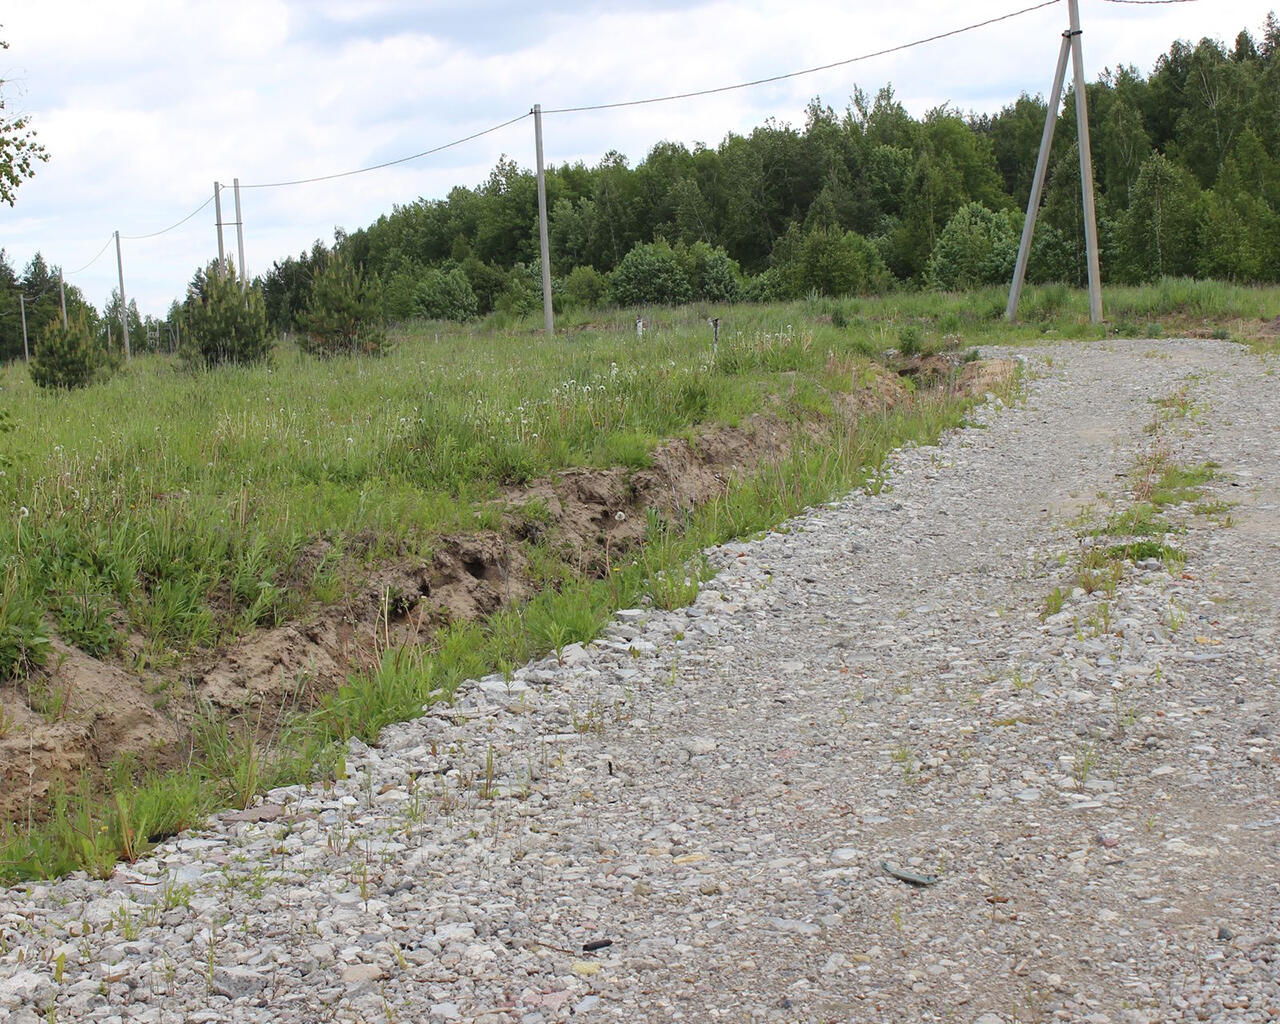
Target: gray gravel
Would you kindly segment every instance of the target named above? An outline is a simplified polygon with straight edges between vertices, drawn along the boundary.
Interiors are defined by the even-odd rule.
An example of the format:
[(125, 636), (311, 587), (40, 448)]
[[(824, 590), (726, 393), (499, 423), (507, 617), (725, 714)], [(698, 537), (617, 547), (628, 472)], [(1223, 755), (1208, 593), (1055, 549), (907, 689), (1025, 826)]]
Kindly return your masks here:
[[(485, 1021), (933, 1021), (1248, 1022), (1280, 1019), (1279, 583), (1280, 549), (1280, 391), (1276, 365), (1223, 342), (1138, 342), (1030, 347), (1027, 397), (1011, 409), (992, 402), (939, 445), (895, 454), (885, 489), (810, 511), (764, 537), (709, 553), (718, 573), (688, 610), (626, 610), (597, 643), (464, 688), (458, 705), (386, 731), (377, 749), (354, 744), (336, 787), (273, 791), (254, 821), (219, 820), (100, 882), (80, 878), (0, 892), (0, 1017), (12, 1021)], [(1173, 416), (1162, 436), (1178, 461), (1221, 463), (1207, 499), (1240, 503), (1210, 516), (1175, 510), (1186, 571), (1172, 575), (1157, 561), (1130, 565), (1112, 597), (1070, 590), (1082, 526), (1128, 504), (1136, 458), (1158, 441), (1143, 429), (1159, 411), (1151, 400), (1182, 388), (1195, 400), (1189, 416)], [(1042, 622), (1044, 600), (1063, 586), (1063, 609)], [(886, 872), (885, 865), (936, 883), (917, 887)]]

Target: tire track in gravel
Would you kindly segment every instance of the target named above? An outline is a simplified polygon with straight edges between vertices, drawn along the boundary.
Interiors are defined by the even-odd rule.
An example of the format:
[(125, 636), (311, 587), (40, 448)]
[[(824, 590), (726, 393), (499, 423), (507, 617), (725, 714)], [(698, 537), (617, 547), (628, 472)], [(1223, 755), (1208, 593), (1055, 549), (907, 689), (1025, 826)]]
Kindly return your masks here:
[[(1086, 1021), (1268, 1020), (1280, 1015), (1277, 757), (1277, 486), (1280, 464), (1276, 363), (1209, 341), (1038, 346), (1025, 404), (977, 411), (975, 426), (894, 456), (889, 488), (810, 511), (768, 536), (712, 552), (719, 573), (689, 610), (623, 612), (596, 644), (466, 688), (457, 706), (387, 730), (378, 749), (352, 746), (348, 778), (330, 789), (275, 791), (260, 821), (236, 822), (167, 845), (104, 884), (75, 879), (0, 895), (0, 1004), (17, 1024), (31, 1024), (52, 1000), (59, 1019), (170, 1021), (461, 1020), (497, 1024), (569, 1021)], [(1121, 496), (1158, 397), (1186, 385), (1208, 408), (1173, 439), (1179, 461), (1219, 461), (1214, 495), (1240, 501), (1229, 529), (1185, 513), (1186, 577), (1133, 567), (1111, 601), (1112, 629), (1091, 629), (1095, 598), (1078, 594), (1045, 623), (1038, 613), (1077, 544), (1067, 520)], [(941, 879), (919, 890), (886, 875), (885, 860)]]

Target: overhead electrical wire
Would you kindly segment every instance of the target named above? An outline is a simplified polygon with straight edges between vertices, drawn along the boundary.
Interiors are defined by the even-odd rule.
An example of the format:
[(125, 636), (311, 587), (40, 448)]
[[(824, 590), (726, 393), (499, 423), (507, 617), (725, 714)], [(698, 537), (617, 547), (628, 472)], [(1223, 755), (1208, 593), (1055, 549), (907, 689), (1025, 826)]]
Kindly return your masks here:
[(807, 75), (891, 54), (972, 31), (1027, 14), (1058, 4), (1062, 0), (1045, 0), (1038, 4), (962, 27), (869, 53), (819, 66), (797, 71), (730, 85), (688, 92), (634, 100), (548, 109), (543, 110), (543, 114), (558, 114), (610, 109), (673, 101), (744, 89)]
[(194, 210), (180, 220), (165, 228), (154, 232), (138, 235), (121, 235), (122, 240), (142, 240), (157, 237), (175, 229), (188, 221), (208, 206), (213, 201), (214, 197), (210, 196)]
[(107, 240), (95, 256), (89, 261), (81, 267), (76, 270), (66, 273), (65, 276), (74, 276), (86, 270), (95, 263), (103, 254), (114, 239), (114, 235), (111, 235)]
[(418, 153), (362, 168), (302, 179), (264, 183), (242, 184), (240, 189), (258, 189), (284, 187), (337, 179), (377, 170), (429, 156), (449, 149), (500, 130), (531, 116), (531, 112), (526, 112), (492, 127)]

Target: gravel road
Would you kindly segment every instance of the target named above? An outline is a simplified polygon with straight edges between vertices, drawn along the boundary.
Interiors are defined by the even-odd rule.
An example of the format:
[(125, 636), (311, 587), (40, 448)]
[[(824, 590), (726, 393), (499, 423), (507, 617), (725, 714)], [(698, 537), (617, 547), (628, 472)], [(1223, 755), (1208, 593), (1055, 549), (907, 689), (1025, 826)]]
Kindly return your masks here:
[[(9, 1021), (250, 1022), (796, 1022), (1269, 1021), (1280, 1015), (1280, 364), (1219, 341), (1129, 341), (1029, 347), (1026, 400), (985, 406), (940, 444), (895, 454), (885, 488), (808, 512), (766, 536), (710, 552), (717, 574), (690, 609), (624, 611), (597, 643), (467, 687), (456, 706), (387, 730), (377, 749), (354, 745), (335, 788), (275, 790), (255, 813), (174, 840), (104, 883), (80, 878), (0, 892), (0, 1017)], [(1108, 593), (1073, 588), (1087, 528), (1132, 505), (1140, 458), (1158, 445), (1179, 464), (1219, 463), (1203, 501), (1235, 505), (1169, 511), (1186, 567), (1140, 557)], [(1064, 603), (1042, 618), (1055, 587)]]

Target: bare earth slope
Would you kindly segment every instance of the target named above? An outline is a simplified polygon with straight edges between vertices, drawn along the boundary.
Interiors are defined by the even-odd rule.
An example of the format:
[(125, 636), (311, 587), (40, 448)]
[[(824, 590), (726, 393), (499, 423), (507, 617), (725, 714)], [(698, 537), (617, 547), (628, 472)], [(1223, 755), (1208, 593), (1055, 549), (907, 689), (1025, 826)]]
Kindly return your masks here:
[[(19, 1024), (45, 1019), (85, 1021), (690, 1021), (1264, 1021), (1280, 1018), (1280, 383), (1276, 366), (1222, 342), (1160, 342), (1038, 347), (1025, 405), (980, 411), (978, 427), (897, 456), (885, 488), (808, 513), (767, 537), (713, 552), (720, 573), (689, 610), (625, 612), (596, 645), (467, 687), (458, 706), (386, 731), (381, 747), (354, 749), (335, 789), (277, 791), (258, 812), (176, 840), (105, 883), (74, 880), (0, 893), (0, 1014)], [(1239, 503), (1229, 515), (1172, 511), (1187, 566), (1174, 576), (1155, 560), (1130, 566), (1113, 595), (1076, 593), (1043, 622), (1040, 614), (1055, 586), (1069, 592), (1080, 551), (1079, 524), (1130, 506), (1135, 460), (1158, 439), (1143, 431), (1160, 410), (1150, 400), (1182, 391), (1192, 402), (1162, 433), (1173, 460), (1221, 464), (1205, 498)], [(918, 888), (887, 873), (884, 862), (937, 882)]]

